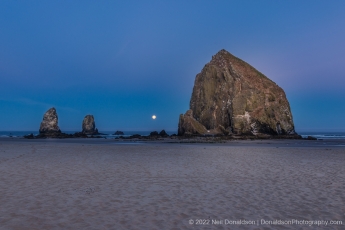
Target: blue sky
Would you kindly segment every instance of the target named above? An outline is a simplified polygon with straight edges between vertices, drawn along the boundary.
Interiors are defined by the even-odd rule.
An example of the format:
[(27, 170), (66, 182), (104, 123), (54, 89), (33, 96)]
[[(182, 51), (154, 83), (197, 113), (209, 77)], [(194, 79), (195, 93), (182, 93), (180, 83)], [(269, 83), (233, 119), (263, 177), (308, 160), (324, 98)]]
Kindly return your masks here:
[[(62, 131), (80, 130), (83, 117), (87, 114), (93, 114), (99, 131), (132, 130), (177, 130), (178, 116), (188, 109), (195, 77), (214, 54), (223, 48), (252, 65), (284, 89), (290, 102), (297, 131), (312, 130), (328, 130), (345, 131), (345, 62), (345, 1), (207, 1), (34, 1), (0, 1), (0, 130), (37, 130), (46, 110), (54, 106), (59, 114), (59, 125)], [(150, 119), (153, 114), (157, 115), (157, 120)]]

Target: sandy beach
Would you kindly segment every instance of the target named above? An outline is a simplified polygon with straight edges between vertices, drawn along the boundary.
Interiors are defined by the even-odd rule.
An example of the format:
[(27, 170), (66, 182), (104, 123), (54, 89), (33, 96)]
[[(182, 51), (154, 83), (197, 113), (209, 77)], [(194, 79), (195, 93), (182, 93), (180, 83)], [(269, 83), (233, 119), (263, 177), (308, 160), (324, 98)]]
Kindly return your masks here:
[[(110, 140), (73, 139), (69, 140), (33, 140), (2, 138), (0, 144), (0, 229), (160, 229), (345, 229), (345, 141), (264, 140), (260, 141), (235, 141), (224, 143), (205, 144), (152, 142), (130, 142)], [(277, 220), (284, 221), (298, 220), (300, 223), (276, 225), (272, 222)], [(308, 221), (328, 221), (326, 226), (318, 226)]]

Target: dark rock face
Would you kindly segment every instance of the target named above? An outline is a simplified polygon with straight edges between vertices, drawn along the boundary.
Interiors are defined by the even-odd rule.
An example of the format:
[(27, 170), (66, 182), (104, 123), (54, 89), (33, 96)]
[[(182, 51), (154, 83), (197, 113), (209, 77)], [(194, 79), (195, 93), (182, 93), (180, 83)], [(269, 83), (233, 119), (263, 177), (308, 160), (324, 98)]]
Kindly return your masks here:
[(61, 139), (66, 138), (88, 138), (88, 136), (87, 135), (82, 133), (83, 132), (79, 132), (72, 134), (68, 134), (60, 132), (57, 132), (53, 133), (41, 133), (35, 136), (32, 133), (28, 135), (24, 135), (23, 137), (29, 139), (36, 139), (53, 138), (57, 138)]
[(159, 133), (156, 131), (152, 131), (154, 132), (151, 132), (149, 136), (159, 136)]
[(165, 132), (167, 131), (163, 130), (158, 134), (162, 137), (168, 137), (169, 135)]
[(124, 132), (120, 131), (116, 131), (113, 135), (124, 135)]
[(85, 134), (81, 132), (77, 132), (73, 134), (71, 134), (67, 137), (69, 138), (87, 138), (89, 137)]
[(201, 124), (193, 117), (193, 110), (188, 110), (184, 115), (182, 114), (180, 115), (178, 129), (178, 135), (185, 135), (183, 134), (190, 135), (202, 135), (206, 133), (207, 133), (207, 129)]
[(226, 135), (230, 134), (249, 135), (267, 134), (274, 135), (295, 135), (294, 125), (289, 103), (282, 88), (269, 79), (250, 65), (234, 56), (225, 50), (220, 50), (196, 77), (192, 95), (190, 102), (190, 108), (185, 115), (180, 115), (178, 131), (179, 135), (190, 134), (222, 134)]
[(51, 108), (44, 114), (43, 119), (43, 120), (40, 125), (39, 133), (42, 134), (48, 135), (51, 134), (53, 135), (57, 133), (61, 133), (60, 129), (58, 125), (58, 117), (55, 107)]
[(312, 136), (307, 136), (307, 138), (305, 139), (310, 140), (316, 140), (318, 139)]
[(34, 139), (35, 137), (32, 133), (31, 134), (25, 135), (24, 134), (24, 138), (30, 139)]
[(86, 115), (83, 121), (82, 126), (82, 133), (85, 134), (91, 135), (98, 134), (99, 134), (98, 130), (99, 129), (95, 128), (95, 123), (93, 115)]
[(165, 132), (167, 131), (163, 130), (158, 133), (157, 131), (155, 131), (151, 132), (149, 136), (150, 137), (168, 137), (169, 135)]

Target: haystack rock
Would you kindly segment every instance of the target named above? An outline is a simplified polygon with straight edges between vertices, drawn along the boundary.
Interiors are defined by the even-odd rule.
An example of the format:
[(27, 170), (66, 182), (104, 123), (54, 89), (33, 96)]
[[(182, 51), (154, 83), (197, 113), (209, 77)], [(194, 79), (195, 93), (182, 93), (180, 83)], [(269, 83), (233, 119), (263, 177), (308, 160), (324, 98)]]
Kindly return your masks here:
[(221, 50), (217, 54), (213, 56), (211, 61), (205, 65), (201, 72), (197, 74), (190, 102), (190, 108), (185, 115), (180, 115), (178, 131), (178, 135), (191, 134), (196, 134), (200, 135), (209, 134), (222, 134), (253, 135), (264, 134), (277, 135), (281, 134), (286, 135), (291, 135), (295, 134), (293, 119), (289, 103), (282, 88), (247, 63), (234, 56), (225, 50)]
[(98, 134), (98, 130), (99, 129), (95, 128), (95, 123), (93, 115), (86, 115), (83, 121), (82, 126), (82, 132), (83, 134), (87, 134), (91, 135), (94, 134)]
[(58, 125), (58, 117), (55, 107), (51, 108), (44, 114), (43, 119), (43, 120), (40, 125), (39, 133), (42, 134), (52, 134), (61, 133), (60, 129)]

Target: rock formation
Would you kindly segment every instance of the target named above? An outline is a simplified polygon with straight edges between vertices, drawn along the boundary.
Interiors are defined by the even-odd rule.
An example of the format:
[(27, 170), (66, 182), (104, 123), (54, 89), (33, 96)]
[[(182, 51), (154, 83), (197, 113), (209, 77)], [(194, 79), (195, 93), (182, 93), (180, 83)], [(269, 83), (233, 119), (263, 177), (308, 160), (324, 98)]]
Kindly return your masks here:
[(184, 115), (182, 114), (180, 115), (178, 127), (178, 135), (182, 135), (187, 134), (185, 135), (190, 135), (194, 134), (195, 135), (199, 134), (203, 134), (207, 133), (207, 129), (201, 124), (193, 117), (193, 112), (190, 108)]
[(153, 131), (152, 133), (151, 131), (149, 136), (152, 136), (150, 137), (155, 136), (159, 136), (159, 133), (157, 131)]
[(161, 131), (159, 134), (161, 137), (168, 137), (169, 136), (164, 129), (162, 130)]
[(191, 134), (204, 135), (209, 133), (212, 134), (225, 134), (252, 135), (265, 134), (276, 135), (280, 134), (289, 135), (295, 134), (294, 125), (289, 103), (283, 90), (279, 86), (247, 63), (234, 56), (225, 50), (220, 50), (196, 77), (190, 103), (190, 108), (185, 115), (180, 115), (178, 130), (178, 135)]
[(55, 107), (51, 108), (45, 113), (43, 117), (43, 121), (41, 122), (39, 132), (40, 134), (49, 135), (53, 135), (59, 133), (61, 133), (60, 129), (58, 125), (58, 117)]
[(99, 129), (95, 128), (95, 123), (93, 115), (86, 115), (82, 123), (82, 133), (85, 134), (91, 135), (98, 134), (99, 134), (98, 130)]
[(116, 131), (113, 135), (124, 135), (124, 132), (120, 131)]
[[(80, 132), (78, 132), (74, 134), (70, 134), (62, 133), (59, 127), (58, 126), (58, 116), (55, 108), (51, 108), (43, 115), (43, 120), (40, 125), (39, 134), (35, 136), (32, 133), (28, 135), (23, 136), (28, 139), (47, 138), (85, 138), (89, 137), (84, 133)], [(97, 133), (94, 134), (98, 134), (98, 131), (96, 128), (95, 132), (97, 132)]]

